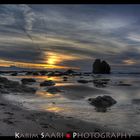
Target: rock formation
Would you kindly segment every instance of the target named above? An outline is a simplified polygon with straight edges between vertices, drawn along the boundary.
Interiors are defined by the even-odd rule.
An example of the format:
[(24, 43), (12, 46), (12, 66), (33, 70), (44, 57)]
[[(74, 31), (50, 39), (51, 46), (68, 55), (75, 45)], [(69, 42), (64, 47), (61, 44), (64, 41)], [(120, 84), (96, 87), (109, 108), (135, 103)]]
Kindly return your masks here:
[(109, 64), (105, 61), (103, 60), (102, 62), (100, 59), (96, 59), (94, 63), (93, 64), (93, 71), (92, 72), (96, 74), (110, 74), (111, 68)]
[(36, 92), (36, 88), (35, 90), (34, 88), (23, 85), (16, 81), (12, 81), (7, 79), (8, 78), (2, 77), (0, 77), (0, 93), (6, 93), (7, 94), (12, 92), (25, 93), (35, 93)]

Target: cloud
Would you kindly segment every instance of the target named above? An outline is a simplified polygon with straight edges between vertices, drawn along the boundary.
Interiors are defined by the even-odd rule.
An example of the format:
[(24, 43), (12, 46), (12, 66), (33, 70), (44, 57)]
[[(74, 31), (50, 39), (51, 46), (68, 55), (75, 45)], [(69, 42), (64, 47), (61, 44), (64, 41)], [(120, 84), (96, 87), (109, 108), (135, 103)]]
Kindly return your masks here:
[[(15, 20), (12, 14), (1, 13), (0, 16), (0, 22), (1, 20), (0, 25), (11, 25), (15, 23)], [(4, 19), (4, 20), (3, 21), (3, 19)]]
[(19, 7), (23, 13), (25, 21), (25, 30), (28, 30), (26, 31), (31, 30), (32, 30), (33, 25), (35, 18), (35, 14), (32, 9), (33, 8), (31, 8), (27, 5), (23, 4), (19, 6)]
[[(139, 27), (140, 20), (138, 15), (139, 7), (127, 6), (117, 6), (111, 5), (109, 6), (91, 5), (29, 5), (21, 4), (23, 5), (4, 5), (0, 6), (0, 58), (8, 60), (9, 59), (14, 61), (18, 60), (24, 62), (28, 62), (39, 63), (44, 62), (44, 55), (51, 51), (55, 53), (60, 53), (72, 56), (82, 57), (82, 60), (76, 60), (75, 62), (70, 60), (65, 60), (64, 64), (69, 65), (76, 65), (80, 64), (82, 68), (87, 67), (92, 63), (94, 58), (100, 58), (108, 60), (114, 67), (118, 63), (123, 66), (124, 65), (123, 60), (135, 59), (134, 61), (138, 58), (140, 50), (139, 47), (140, 38)], [(140, 64), (138, 62), (133, 65)], [(46, 60), (47, 58), (46, 54), (45, 56)]]
[(134, 33), (129, 33), (127, 37), (127, 39), (128, 39), (135, 42), (140, 42), (140, 34)]
[(128, 65), (132, 65), (136, 64), (136, 61), (132, 59), (125, 59), (127, 60), (123, 60), (124, 64)]

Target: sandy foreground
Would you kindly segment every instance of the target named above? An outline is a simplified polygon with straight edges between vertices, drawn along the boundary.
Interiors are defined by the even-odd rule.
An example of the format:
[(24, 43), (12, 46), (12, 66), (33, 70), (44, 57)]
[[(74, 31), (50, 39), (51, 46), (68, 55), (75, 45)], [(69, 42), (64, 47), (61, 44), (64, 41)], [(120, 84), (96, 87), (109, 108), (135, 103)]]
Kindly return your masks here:
[(55, 132), (53, 133), (61, 132), (66, 133), (71, 131), (74, 132), (102, 132), (100, 131), (106, 132), (101, 127), (94, 124), (89, 123), (69, 117), (64, 117), (57, 114), (55, 114), (48, 112), (34, 111), (24, 110), (19, 107), (15, 105), (11, 104), (3, 99), (1, 95), (0, 100), (0, 135), (3, 136), (14, 136), (15, 134), (15, 132), (24, 133), (36, 133), (40, 134), (42, 132), (46, 132), (50, 133)]

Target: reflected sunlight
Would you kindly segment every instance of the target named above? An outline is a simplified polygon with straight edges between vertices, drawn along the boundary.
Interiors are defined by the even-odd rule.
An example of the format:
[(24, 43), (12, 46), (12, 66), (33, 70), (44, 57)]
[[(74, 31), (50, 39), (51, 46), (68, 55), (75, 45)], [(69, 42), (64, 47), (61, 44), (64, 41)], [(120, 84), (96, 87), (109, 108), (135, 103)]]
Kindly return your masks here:
[(51, 98), (59, 97), (61, 95), (59, 94), (51, 94), (47, 92), (43, 91), (38, 91), (36, 94), (44, 97)]
[(59, 112), (65, 109), (62, 108), (57, 106), (51, 106), (44, 109), (51, 112)]

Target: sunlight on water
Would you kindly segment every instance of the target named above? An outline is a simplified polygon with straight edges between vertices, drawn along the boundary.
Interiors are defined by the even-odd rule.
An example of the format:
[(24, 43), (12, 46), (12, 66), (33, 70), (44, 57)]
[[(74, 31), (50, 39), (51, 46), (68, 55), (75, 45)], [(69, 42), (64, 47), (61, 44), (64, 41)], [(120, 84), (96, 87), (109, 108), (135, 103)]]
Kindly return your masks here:
[(46, 107), (43, 107), (43, 111), (44, 110), (52, 112), (57, 112), (64, 111), (64, 108), (63, 108), (56, 106), (50, 106)]
[(59, 87), (64, 86), (74, 85), (76, 84), (72, 83), (68, 82), (70, 83), (57, 83), (58, 88)]
[(37, 92), (36, 93), (36, 94), (47, 98), (53, 98), (60, 97), (60, 94), (53, 94), (43, 91), (39, 91)]
[[(35, 76), (30, 75), (24, 76), (20, 75), (15, 77), (11, 77), (17, 79), (28, 78), (34, 78), (40, 81), (41, 79), (41, 81), (44, 80), (52, 80), (57, 82), (58, 81), (62, 81), (62, 77), (56, 76), (51, 76), (53, 77), (47, 76), (39, 76), (41, 75)], [(10, 77), (12, 76), (7, 76), (8, 78), (12, 78)]]

